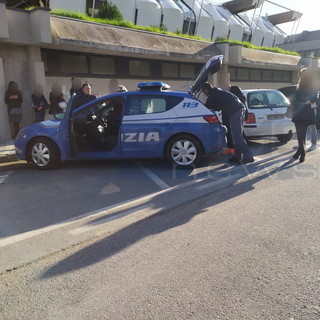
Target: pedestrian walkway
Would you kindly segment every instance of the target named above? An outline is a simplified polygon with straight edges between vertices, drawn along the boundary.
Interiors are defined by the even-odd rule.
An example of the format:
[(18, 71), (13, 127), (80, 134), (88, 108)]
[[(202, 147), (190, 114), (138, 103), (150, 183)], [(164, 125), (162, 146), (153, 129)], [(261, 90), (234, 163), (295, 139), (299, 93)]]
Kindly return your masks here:
[(0, 158), (2, 158), (14, 155), (15, 153), (15, 148), (13, 142), (13, 140), (8, 140), (6, 141), (0, 141)]

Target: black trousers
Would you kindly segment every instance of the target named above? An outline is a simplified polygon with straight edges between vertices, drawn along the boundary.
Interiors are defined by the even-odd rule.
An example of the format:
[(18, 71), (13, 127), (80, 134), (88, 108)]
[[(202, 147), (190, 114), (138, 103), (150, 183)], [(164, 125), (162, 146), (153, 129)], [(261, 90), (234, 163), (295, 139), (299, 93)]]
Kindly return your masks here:
[(226, 137), (227, 143), (227, 147), (230, 148), (234, 148), (234, 143), (231, 131), (230, 125), (229, 118), (225, 117), (222, 117), (222, 121), (223, 125), (225, 125), (227, 129)]
[(306, 137), (307, 131), (309, 125), (302, 124), (296, 123), (295, 124), (297, 137), (298, 141), (299, 149), (304, 152), (304, 142), (306, 141)]

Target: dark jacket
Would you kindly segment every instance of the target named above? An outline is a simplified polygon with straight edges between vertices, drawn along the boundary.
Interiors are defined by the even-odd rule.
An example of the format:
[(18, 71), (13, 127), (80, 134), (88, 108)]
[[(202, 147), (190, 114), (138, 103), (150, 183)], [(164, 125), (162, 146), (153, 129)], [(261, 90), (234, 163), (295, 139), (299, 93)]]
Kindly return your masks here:
[(49, 108), (49, 114), (51, 114), (62, 113), (63, 111), (64, 110), (59, 107), (59, 103), (65, 101), (62, 93), (58, 96), (56, 96), (51, 92), (49, 96), (50, 105)]
[(94, 95), (88, 95), (82, 94), (80, 95), (75, 97), (75, 99), (73, 103), (72, 109), (70, 110), (73, 110), (87, 103), (96, 99), (98, 98)]
[[(49, 105), (46, 99), (43, 95), (39, 97), (38, 97), (33, 94), (32, 93), (31, 97), (33, 104), (33, 108), (37, 113), (37, 111), (44, 112), (45, 112), (45, 109), (49, 108)], [(40, 110), (39, 111), (39, 107), (44, 107)]]
[(310, 102), (319, 105), (320, 101), (320, 95), (319, 91), (315, 91), (307, 92), (301, 89), (298, 89), (295, 94), (291, 101), (291, 103), (294, 107), (292, 119), (292, 123), (293, 122), (297, 124), (311, 125), (316, 123), (316, 109), (312, 108)]
[(69, 93), (70, 91), (70, 97), (72, 97), (75, 93), (77, 96), (83, 94), (82, 88), (80, 88), (76, 90), (72, 87), (71, 86)]
[(237, 96), (239, 100), (243, 103), (247, 102), (246, 101), (246, 98), (242, 91), (241, 91), (240, 87), (236, 86), (231, 86), (229, 90), (229, 92), (230, 92), (236, 96)]
[(206, 103), (205, 104), (206, 107), (215, 111), (222, 111), (222, 115), (224, 119), (229, 118), (230, 115), (236, 112), (245, 108), (244, 104), (233, 94), (231, 92), (223, 90), (216, 88), (212, 88), (209, 93), (209, 95)]
[(5, 103), (6, 103), (8, 108), (8, 112), (9, 112), (14, 108), (21, 108), (21, 104), (23, 101), (21, 91), (19, 90), (15, 92), (9, 91), (7, 90), (5, 93)]

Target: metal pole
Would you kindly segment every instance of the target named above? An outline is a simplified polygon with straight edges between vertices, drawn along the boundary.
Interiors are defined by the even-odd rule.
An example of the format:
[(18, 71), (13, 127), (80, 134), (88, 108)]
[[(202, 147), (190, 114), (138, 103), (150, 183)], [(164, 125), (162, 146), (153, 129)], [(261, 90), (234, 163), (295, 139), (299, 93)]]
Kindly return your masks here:
[(92, 17), (94, 17), (95, 9), (95, 0), (93, 0), (92, 14)]
[(196, 25), (195, 35), (197, 35), (199, 25), (200, 21), (201, 11), (202, 13), (203, 4), (204, 0), (202, 0), (200, 9), (198, 17), (198, 23)]
[[(188, 29), (187, 30), (187, 34), (189, 34), (190, 29), (191, 17), (189, 19)], [(194, 8), (195, 0), (193, 0), (193, 4), (191, 10), (192, 12), (192, 16), (193, 14), (194, 10), (193, 12)]]

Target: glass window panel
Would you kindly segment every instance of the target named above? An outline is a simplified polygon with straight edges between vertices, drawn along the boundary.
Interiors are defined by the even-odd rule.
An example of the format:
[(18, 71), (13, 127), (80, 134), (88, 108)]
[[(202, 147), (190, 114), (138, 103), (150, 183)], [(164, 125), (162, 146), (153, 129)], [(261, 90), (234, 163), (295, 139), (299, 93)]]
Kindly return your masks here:
[(292, 82), (292, 72), (288, 71), (283, 71), (283, 81), (288, 82)]
[(87, 57), (83, 55), (62, 54), (60, 54), (60, 62), (61, 72), (64, 73), (76, 73), (74, 74), (81, 73), (88, 73), (88, 70)]
[(262, 80), (265, 81), (272, 81), (272, 70), (262, 70)]
[(113, 58), (101, 57), (92, 57), (94, 56), (90, 57), (91, 67), (91, 72), (94, 74), (110, 74), (114, 75), (115, 73), (115, 62)]
[(180, 67), (180, 77), (182, 78), (186, 78), (190, 79), (194, 77), (195, 75), (195, 69), (194, 65), (188, 64), (181, 64)]
[(130, 60), (129, 63), (129, 75), (132, 76), (137, 76), (150, 77), (150, 64), (148, 61), (134, 60)]
[(174, 78), (178, 78), (178, 64), (168, 63), (162, 63), (162, 77)]
[(237, 80), (236, 73), (236, 68), (232, 67), (230, 67), (229, 66), (228, 71), (230, 74), (230, 79), (231, 81), (235, 81)]
[(250, 72), (250, 80), (255, 81), (261, 81), (261, 70), (255, 69), (251, 69)]
[(282, 81), (282, 71), (273, 71), (273, 81)]
[(249, 69), (239, 68), (238, 67), (237, 74), (237, 80), (247, 80), (248, 82), (249, 78)]

